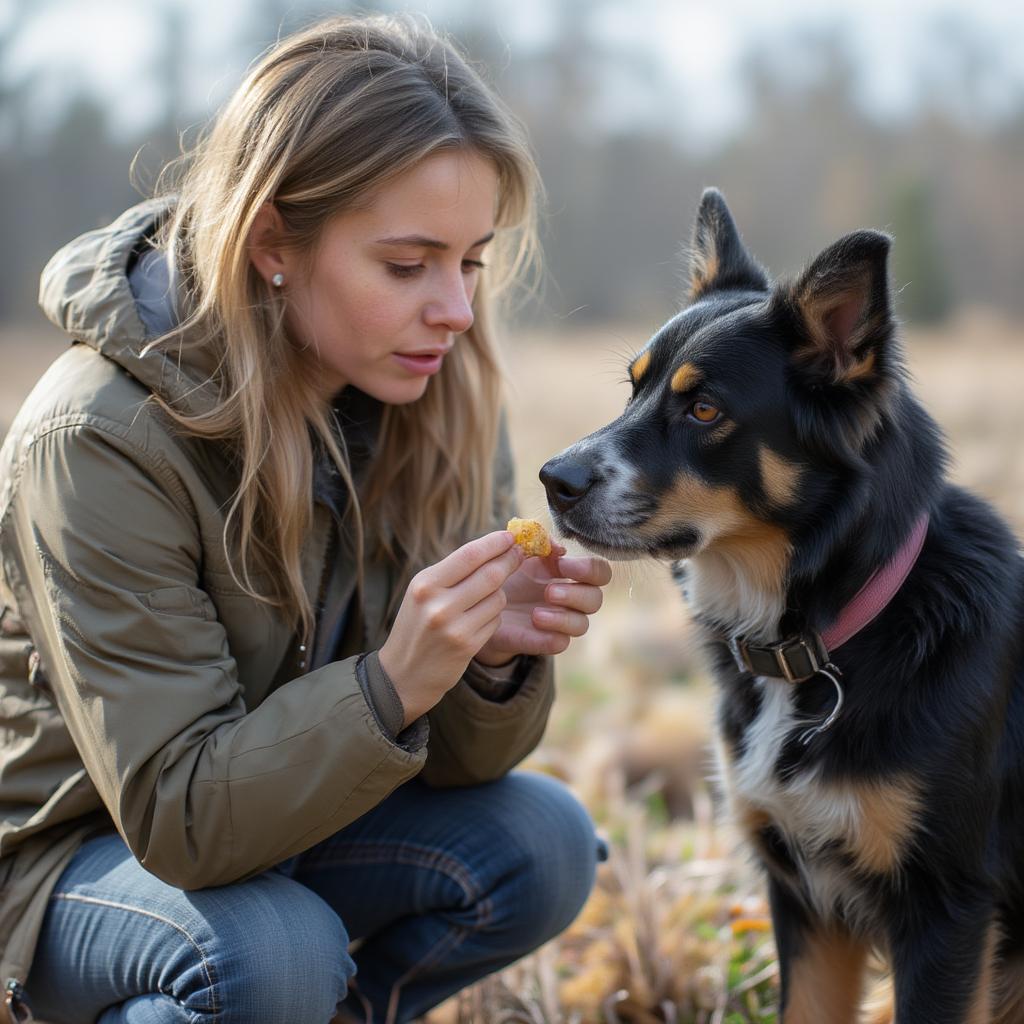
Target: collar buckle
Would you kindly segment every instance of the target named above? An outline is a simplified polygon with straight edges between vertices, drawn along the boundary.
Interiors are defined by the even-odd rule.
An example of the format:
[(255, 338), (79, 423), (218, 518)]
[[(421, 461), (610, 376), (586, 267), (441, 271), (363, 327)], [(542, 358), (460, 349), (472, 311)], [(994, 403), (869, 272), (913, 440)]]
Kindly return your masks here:
[(782, 678), (791, 683), (801, 682), (815, 675), (829, 663), (829, 652), (820, 635), (814, 632), (789, 637), (777, 643), (763, 646), (750, 644), (739, 637), (732, 637), (728, 643), (739, 670), (762, 676)]

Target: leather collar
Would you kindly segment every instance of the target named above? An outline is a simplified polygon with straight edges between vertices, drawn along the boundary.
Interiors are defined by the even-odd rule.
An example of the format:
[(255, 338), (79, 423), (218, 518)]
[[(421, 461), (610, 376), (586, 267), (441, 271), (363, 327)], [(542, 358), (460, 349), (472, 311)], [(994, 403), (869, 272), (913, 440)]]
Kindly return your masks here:
[(908, 538), (890, 561), (876, 571), (840, 613), (835, 622), (820, 634), (812, 631), (792, 636), (771, 644), (755, 646), (736, 636), (729, 641), (729, 647), (739, 668), (755, 675), (801, 682), (814, 676), (831, 663), (831, 654), (877, 617), (900, 588), (916, 562), (922, 548), (927, 531), (929, 517), (926, 511), (917, 520)]

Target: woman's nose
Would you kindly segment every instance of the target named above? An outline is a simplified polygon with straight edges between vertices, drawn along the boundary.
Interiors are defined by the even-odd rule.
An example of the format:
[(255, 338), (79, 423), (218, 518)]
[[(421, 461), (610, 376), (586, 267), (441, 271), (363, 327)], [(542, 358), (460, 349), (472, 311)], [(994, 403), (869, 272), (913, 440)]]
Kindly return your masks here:
[(460, 271), (457, 279), (446, 280), (436, 296), (427, 304), (424, 315), (429, 326), (442, 326), (454, 333), (466, 332), (473, 325), (474, 315), (472, 305), (473, 291), (470, 280)]

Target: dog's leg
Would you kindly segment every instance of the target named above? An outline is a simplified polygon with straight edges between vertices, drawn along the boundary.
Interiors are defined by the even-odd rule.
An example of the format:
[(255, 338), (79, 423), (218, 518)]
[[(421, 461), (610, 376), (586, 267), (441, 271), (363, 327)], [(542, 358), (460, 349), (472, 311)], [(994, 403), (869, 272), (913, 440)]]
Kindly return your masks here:
[(895, 1021), (899, 1024), (934, 1024), (937, 1020), (949, 1024), (992, 1024), (995, 1000), (997, 929), (985, 911), (974, 905), (951, 909), (950, 915), (939, 921), (924, 914), (915, 915), (913, 923), (905, 922), (893, 939), (893, 968), (895, 988)]
[(855, 1024), (858, 1017), (868, 945), (840, 927), (826, 924), (806, 911), (781, 884), (772, 880), (770, 884), (771, 910), (780, 965), (782, 1024)]

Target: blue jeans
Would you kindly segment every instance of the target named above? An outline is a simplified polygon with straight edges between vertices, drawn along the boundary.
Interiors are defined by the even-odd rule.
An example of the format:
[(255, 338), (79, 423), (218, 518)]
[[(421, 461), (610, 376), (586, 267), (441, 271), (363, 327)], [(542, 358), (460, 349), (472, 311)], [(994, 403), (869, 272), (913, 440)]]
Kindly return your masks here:
[[(588, 814), (557, 781), (524, 771), (487, 784), (459, 789), (433, 789), (414, 779), (336, 835), (264, 873), (230, 885), (194, 891), (174, 889), (143, 869), (116, 833), (92, 838), (78, 851), (53, 892), (26, 989), (37, 1016), (51, 1024), (326, 1024), (338, 1009), (378, 1024), (411, 1020), (465, 986), (519, 958), (568, 926), (587, 897), (593, 882), (598, 845)], [(363, 940), (350, 956), (349, 942)]]

